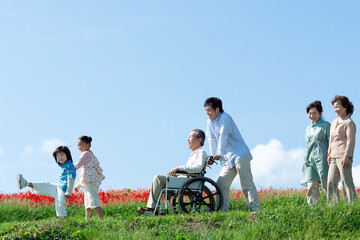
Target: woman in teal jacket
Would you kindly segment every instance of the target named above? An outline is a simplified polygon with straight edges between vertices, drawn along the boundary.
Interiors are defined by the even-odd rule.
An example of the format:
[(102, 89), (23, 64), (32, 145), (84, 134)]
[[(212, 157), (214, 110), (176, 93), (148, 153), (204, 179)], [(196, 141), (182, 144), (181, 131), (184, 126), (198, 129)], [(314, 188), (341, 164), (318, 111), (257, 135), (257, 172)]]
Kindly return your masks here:
[(329, 166), (327, 160), (327, 154), (329, 145), (330, 133), (330, 123), (326, 121), (322, 118), (322, 106), (320, 101), (314, 101), (307, 106), (306, 110), (309, 117), (312, 122), (306, 129), (305, 138), (307, 144), (302, 171), (302, 176), (300, 182), (303, 185), (307, 186), (308, 191), (307, 194), (307, 201), (309, 205), (315, 204), (320, 196), (320, 183), (326, 194), (327, 191), (327, 178)]

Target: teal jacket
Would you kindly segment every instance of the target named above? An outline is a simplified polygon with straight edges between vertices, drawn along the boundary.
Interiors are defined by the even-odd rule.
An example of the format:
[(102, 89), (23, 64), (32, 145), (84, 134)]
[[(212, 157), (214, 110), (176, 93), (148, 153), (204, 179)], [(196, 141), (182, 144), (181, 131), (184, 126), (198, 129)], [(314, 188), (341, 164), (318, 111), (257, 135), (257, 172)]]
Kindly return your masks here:
[(329, 144), (330, 136), (330, 123), (326, 121), (321, 118), (318, 122), (312, 124), (306, 128), (305, 139), (307, 145), (304, 160), (302, 171), (302, 175), (300, 183), (304, 185), (308, 182), (319, 182), (327, 180), (328, 168), (327, 156)]

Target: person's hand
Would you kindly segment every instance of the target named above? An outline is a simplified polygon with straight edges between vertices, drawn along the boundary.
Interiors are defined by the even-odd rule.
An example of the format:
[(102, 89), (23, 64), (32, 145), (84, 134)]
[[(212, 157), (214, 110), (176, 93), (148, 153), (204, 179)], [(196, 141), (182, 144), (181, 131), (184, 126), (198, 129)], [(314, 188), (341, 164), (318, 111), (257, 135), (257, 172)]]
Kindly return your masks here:
[(74, 192), (78, 193), (81, 186), (79, 185), (78, 185), (74, 187)]
[(351, 166), (351, 162), (349, 157), (345, 156), (344, 156), (341, 162), (342, 165), (344, 169), (350, 168)]
[(215, 160), (220, 160), (221, 158), (221, 156), (219, 155), (215, 155), (211, 157), (207, 160), (207, 164), (209, 165), (213, 165), (215, 162)]
[(177, 172), (180, 170), (179, 167), (175, 167), (177, 168), (174, 168), (167, 173), (167, 174), (171, 176), (175, 176), (176, 175), (176, 171)]
[(213, 156), (214, 160), (220, 160), (221, 158), (221, 156), (217, 154)]
[(65, 195), (66, 198), (69, 199), (72, 197), (69, 195)]
[(207, 161), (207, 165), (213, 165), (215, 162), (216, 161), (212, 158), (209, 158)]

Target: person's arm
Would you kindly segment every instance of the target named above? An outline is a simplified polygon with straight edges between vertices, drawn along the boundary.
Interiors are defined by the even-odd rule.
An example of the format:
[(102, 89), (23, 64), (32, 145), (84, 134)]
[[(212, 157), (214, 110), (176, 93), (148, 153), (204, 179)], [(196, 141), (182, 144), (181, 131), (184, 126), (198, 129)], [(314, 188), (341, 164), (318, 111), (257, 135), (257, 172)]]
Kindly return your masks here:
[(347, 138), (345, 152), (345, 156), (350, 157), (354, 156), (353, 155), (355, 144), (356, 127), (353, 121), (350, 121), (350, 122), (346, 128), (346, 136)]
[(351, 120), (346, 127), (345, 133), (346, 131), (346, 146), (344, 156), (342, 162), (343, 168), (349, 168), (351, 165), (350, 157), (354, 156), (353, 155), (355, 145), (355, 141), (356, 127), (355, 125)]
[(81, 188), (81, 184), (79, 183), (75, 186), (74, 191), (75, 192), (77, 192), (75, 193), (79, 192), (80, 188)]
[[(220, 158), (224, 156), (225, 154), (225, 149), (228, 142), (229, 134), (227, 133), (221, 133), (220, 135), (218, 148), (217, 153), (217, 154), (213, 156), (215, 157), (217, 155), (221, 156), (220, 157)], [(217, 160), (220, 160), (218, 159), (214, 158)]]
[(333, 125), (335, 120), (334, 120), (330, 127), (329, 134), (329, 140), (328, 155), (328, 159), (327, 159), (328, 161), (328, 165), (332, 164), (331, 163), (331, 149), (332, 151), (331, 146), (332, 142), (331, 141), (331, 137), (333, 133)]
[(328, 165), (330, 165), (330, 160), (329, 156), (330, 148), (330, 127), (331, 127), (330, 123), (327, 123), (326, 121), (325, 128), (325, 134), (328, 144), (328, 148), (327, 157)]
[(65, 193), (65, 196), (69, 198), (71, 197), (73, 189), (76, 176), (76, 167), (71, 163), (72, 164), (68, 165), (67, 170), (68, 184), (67, 189)]
[(68, 178), (68, 184), (66, 192), (65, 191), (65, 196), (68, 198), (70, 198), (72, 194), (73, 189), (75, 180), (75, 178)]
[(327, 139), (329, 144), (330, 144), (330, 128), (331, 126), (328, 122), (325, 126), (325, 130)]
[(229, 117), (224, 116), (221, 125), (220, 131), (219, 142), (217, 147), (217, 151), (215, 155), (214, 154), (214, 159), (218, 160), (225, 155), (225, 149), (228, 143), (229, 135), (231, 132), (231, 122)]
[(76, 170), (80, 168), (87, 163), (92, 159), (92, 153), (88, 151), (83, 153), (82, 154), (77, 162), (74, 164), (76, 168)]
[(305, 138), (306, 146), (304, 158), (304, 161), (307, 162), (309, 154), (309, 126), (308, 126), (305, 131)]
[(208, 121), (207, 128), (207, 135), (209, 143), (210, 153), (211, 155), (215, 155), (216, 153), (217, 147), (217, 143), (215, 135), (213, 131), (210, 126), (210, 124)]
[(167, 175), (174, 176), (175, 176), (177, 172), (181, 171), (179, 167), (176, 167), (172, 169), (167, 173)]
[[(217, 143), (215, 135), (210, 126), (210, 124), (208, 121), (207, 128), (207, 135), (209, 143), (210, 153), (213, 157), (214, 156), (216, 155)], [(208, 161), (207, 164), (209, 165), (213, 165), (214, 163), (214, 161)], [(219, 160), (220, 158), (217, 159), (213, 158), (213, 160)]]

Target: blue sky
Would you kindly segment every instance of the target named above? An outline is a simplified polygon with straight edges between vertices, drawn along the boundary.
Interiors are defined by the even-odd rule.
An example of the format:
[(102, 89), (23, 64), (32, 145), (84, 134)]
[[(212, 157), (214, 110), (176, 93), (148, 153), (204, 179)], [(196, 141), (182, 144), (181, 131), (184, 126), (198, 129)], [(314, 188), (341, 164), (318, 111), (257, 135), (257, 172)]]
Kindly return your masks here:
[[(305, 145), (304, 134), (306, 126), (310, 123), (305, 111), (306, 105), (314, 100), (322, 100), (324, 109), (324, 118), (331, 122), (335, 117), (330, 101), (336, 94), (348, 96), (355, 106), (353, 120), (359, 125), (360, 31), (359, 2), (266, 0), (211, 1), (0, 1), (0, 106), (1, 112), (0, 137), (0, 192), (18, 192), (15, 175), (22, 172), (29, 181), (58, 181), (59, 169), (50, 155), (57, 145), (64, 144), (70, 147), (75, 162), (80, 155), (75, 143), (80, 135), (89, 135), (93, 137), (92, 149), (100, 161), (106, 177), (102, 189), (149, 188), (154, 174), (162, 174), (174, 167), (185, 164), (190, 153), (187, 144), (188, 133), (194, 128), (206, 129), (206, 115), (202, 104), (207, 97), (216, 96), (223, 100), (224, 108), (233, 118), (254, 155), (252, 165), (255, 184), (259, 187), (302, 187), (298, 184)], [(360, 186), (360, 163), (357, 143), (354, 158), (354, 172), (356, 183)], [(220, 166), (216, 166), (207, 172), (209, 177), (216, 179), (220, 171)], [(232, 188), (240, 188), (239, 180), (235, 179)], [(204, 148), (209, 150), (207, 141)]]

